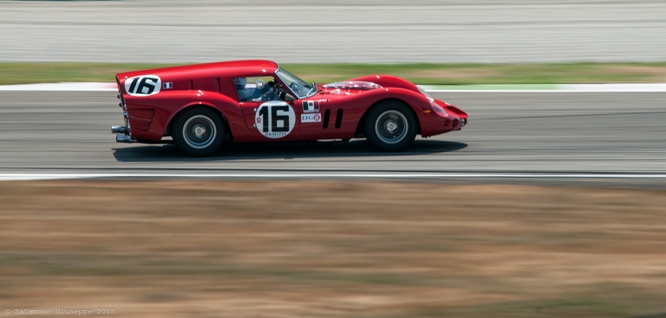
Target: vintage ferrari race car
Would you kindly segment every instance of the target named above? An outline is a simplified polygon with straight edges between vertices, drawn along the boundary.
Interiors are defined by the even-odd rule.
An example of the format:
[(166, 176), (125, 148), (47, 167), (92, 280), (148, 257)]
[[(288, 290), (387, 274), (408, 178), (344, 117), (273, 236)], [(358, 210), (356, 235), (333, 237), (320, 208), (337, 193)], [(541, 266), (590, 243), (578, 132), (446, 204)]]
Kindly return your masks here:
[(366, 138), (372, 146), (383, 151), (398, 151), (407, 148), (418, 134), (426, 137), (461, 129), (467, 122), (468, 115), (458, 108), (434, 98), (424, 90), (405, 80), (389, 75), (372, 75), (324, 85), (308, 83), (271, 61), (261, 60), (245, 60), (162, 68), (116, 74), (119, 91), (120, 106), (123, 110), (125, 125), (111, 127), (117, 142), (144, 142), (149, 143), (170, 142), (169, 138), (186, 154), (193, 156), (207, 156), (215, 154), (225, 142), (272, 142)]

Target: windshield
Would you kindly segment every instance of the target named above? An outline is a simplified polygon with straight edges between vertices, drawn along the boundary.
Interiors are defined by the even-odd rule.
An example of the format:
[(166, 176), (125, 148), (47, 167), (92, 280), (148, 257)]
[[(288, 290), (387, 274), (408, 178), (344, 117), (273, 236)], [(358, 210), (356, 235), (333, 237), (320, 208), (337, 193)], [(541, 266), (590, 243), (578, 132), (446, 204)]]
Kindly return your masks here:
[(275, 74), (296, 94), (298, 99), (306, 98), (312, 96), (317, 93), (317, 88), (311, 84), (309, 84), (303, 80), (289, 72), (279, 67)]
[(424, 89), (419, 86), (417, 86), (418, 90), (430, 100), (431, 102), (434, 101), (435, 98), (428, 92)]

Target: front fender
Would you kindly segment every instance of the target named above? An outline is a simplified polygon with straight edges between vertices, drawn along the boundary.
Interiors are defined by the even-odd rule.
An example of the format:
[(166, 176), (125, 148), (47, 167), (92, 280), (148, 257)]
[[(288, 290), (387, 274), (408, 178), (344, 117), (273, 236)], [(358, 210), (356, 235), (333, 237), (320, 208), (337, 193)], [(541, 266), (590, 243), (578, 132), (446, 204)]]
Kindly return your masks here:
[[(421, 131), (421, 124), (425, 116), (430, 115), (423, 111), (432, 109), (428, 98), (419, 92), (415, 92), (409, 89), (392, 87), (383, 87), (377, 89), (366, 91), (353, 95), (339, 97), (332, 106), (339, 105), (345, 109), (345, 117), (354, 128), (354, 130), (347, 133), (354, 135), (359, 132), (365, 123), (364, 121), (368, 113), (377, 105), (383, 102), (392, 100), (404, 103), (413, 110), (413, 112), (416, 117), (419, 127), (419, 131)], [(342, 126), (349, 126), (344, 124)]]
[(366, 81), (375, 83), (380, 85), (386, 88), (388, 87), (401, 88), (415, 92), (419, 92), (418, 87), (414, 84), (408, 81), (398, 77), (389, 75), (378, 74), (380, 75), (370, 75), (352, 79), (350, 80), (361, 81)]
[(375, 105), (385, 100), (398, 100), (403, 102), (412, 108), (419, 122), (420, 123), (425, 115), (424, 110), (430, 110), (431, 108), (429, 99), (419, 92), (415, 92), (409, 89), (392, 87), (383, 87), (385, 88), (378, 89), (361, 94), (362, 98), (366, 99), (366, 105)]

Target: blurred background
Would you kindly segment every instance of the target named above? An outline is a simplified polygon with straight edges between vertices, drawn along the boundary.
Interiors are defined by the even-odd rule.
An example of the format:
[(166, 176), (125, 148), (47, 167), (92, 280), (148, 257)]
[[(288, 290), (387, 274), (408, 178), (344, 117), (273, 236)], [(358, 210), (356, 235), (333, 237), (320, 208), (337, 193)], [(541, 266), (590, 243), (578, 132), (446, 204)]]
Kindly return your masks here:
[(472, 63), (587, 62), (630, 62), (663, 61), (665, 56), (666, 3), (659, 0), (616, 1), (610, 0), (422, 0), (405, 1), (347, 0), (320, 1), (296, 0), (274, 1), (257, 0), (237, 1), (228, 0), (152, 1), (133, 0), (129, 1), (1, 1), (0, 19), (3, 31), (0, 35), (0, 61), (75, 61), (106, 62), (183, 63), (252, 58), (268, 58), (283, 63), (393, 63), (401, 62)]
[[(81, 308), (88, 314), (130, 317), (352, 317), (356, 318), (435, 317), (666, 317), (665, 199), (666, 146), (664, 142), (666, 61), (666, 2), (659, 0), (506, 0), (318, 1), (310, 0), (126, 1), (0, 1), (0, 184), (0, 315), (78, 316)], [(308, 81), (329, 82), (376, 73), (399, 75), (430, 90), (436, 96), (470, 113), (470, 124), (461, 131), (424, 140), (419, 139), (404, 153), (377, 153), (361, 139), (342, 144), (237, 145), (209, 158), (186, 158), (171, 145), (116, 144), (107, 128), (123, 121), (113, 89), (84, 91), (39, 84), (63, 82), (113, 82), (114, 73), (160, 66), (250, 58), (272, 59)], [(68, 181), (17, 181), (31, 179), (83, 177), (91, 178)]]

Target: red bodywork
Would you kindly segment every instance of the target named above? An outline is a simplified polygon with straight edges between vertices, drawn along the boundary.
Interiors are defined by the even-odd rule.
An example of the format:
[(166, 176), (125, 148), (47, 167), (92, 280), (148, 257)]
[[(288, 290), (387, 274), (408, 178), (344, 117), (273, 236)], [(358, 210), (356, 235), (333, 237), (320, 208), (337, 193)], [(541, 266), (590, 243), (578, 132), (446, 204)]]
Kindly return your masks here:
[[(240, 102), (232, 79), (239, 77), (275, 76), (276, 81), (282, 82), (280, 78), (274, 75), (279, 66), (272, 61), (260, 60), (243, 60), (163, 68), (123, 73), (119, 73), (116, 77), (123, 105), (127, 113), (129, 134), (139, 142), (159, 142), (165, 136), (169, 136), (172, 122), (180, 112), (189, 107), (209, 107), (216, 110), (221, 114), (234, 142), (254, 142), (332, 139), (348, 139), (363, 135), (365, 116), (373, 106), (387, 100), (397, 100), (409, 105), (418, 119), (419, 127), (418, 133), (426, 137), (461, 129), (467, 121), (467, 114), (458, 108), (439, 100), (429, 98), (419, 91), (417, 86), (403, 79), (388, 75), (372, 75), (327, 85), (317, 85), (318, 93), (313, 96), (290, 103), (296, 114), (296, 122), (292, 131), (282, 138), (273, 139), (263, 136), (254, 125), (256, 108), (263, 102)], [(126, 88), (125, 80), (147, 75), (158, 76), (161, 81), (159, 92), (149, 95), (129, 95)], [(301, 123), (302, 101), (318, 101), (322, 122)], [(324, 123), (328, 112), (328, 121)]]

